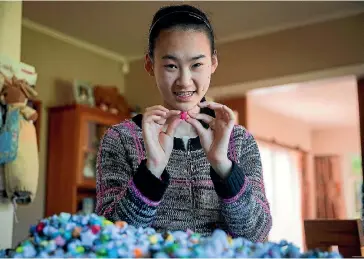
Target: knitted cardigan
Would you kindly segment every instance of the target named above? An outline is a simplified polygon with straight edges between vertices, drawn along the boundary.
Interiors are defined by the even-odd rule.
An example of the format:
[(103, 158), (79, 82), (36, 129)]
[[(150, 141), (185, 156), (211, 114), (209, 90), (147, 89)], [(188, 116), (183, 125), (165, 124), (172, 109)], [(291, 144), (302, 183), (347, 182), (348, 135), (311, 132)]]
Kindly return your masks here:
[(262, 167), (258, 147), (252, 135), (243, 126), (234, 126), (230, 139), (228, 156), (233, 165), (230, 175), (224, 180), (220, 178), (210, 165), (202, 148), (198, 137), (189, 139), (186, 149), (181, 138), (175, 138), (173, 150), (166, 168), (160, 178), (155, 177), (146, 167), (146, 158), (141, 126), (142, 122), (142, 115), (138, 115), (130, 119), (109, 128), (106, 132), (101, 142), (97, 159), (97, 195), (96, 214), (104, 216), (111, 221), (122, 220), (137, 227), (152, 227), (160, 231), (191, 230), (205, 236), (211, 234), (215, 228), (219, 228), (224, 230), (234, 237), (243, 237), (255, 242), (265, 240), (271, 228), (272, 222), (269, 204), (266, 198), (262, 174)]

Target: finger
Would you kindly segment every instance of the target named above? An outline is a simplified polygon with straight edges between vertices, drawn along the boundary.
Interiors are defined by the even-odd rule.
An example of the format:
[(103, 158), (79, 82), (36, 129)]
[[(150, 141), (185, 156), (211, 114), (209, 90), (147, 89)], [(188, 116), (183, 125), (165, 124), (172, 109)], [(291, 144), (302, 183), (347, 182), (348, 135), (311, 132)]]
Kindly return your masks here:
[(164, 111), (167, 113), (169, 110), (163, 106), (161, 105), (154, 105), (156, 106), (152, 106), (145, 109), (145, 111), (159, 110)]
[(160, 110), (151, 110), (147, 111), (144, 115), (144, 117), (148, 117), (152, 115), (156, 115), (164, 117), (166, 117), (166, 116), (168, 112), (167, 112)]
[(179, 111), (172, 110), (167, 112), (166, 112), (163, 110), (151, 110), (147, 111), (144, 115), (146, 117), (148, 117), (152, 115), (157, 115), (162, 117), (166, 119), (170, 117), (176, 116), (181, 112)]
[(235, 115), (233, 111), (228, 107), (225, 105), (218, 103), (210, 101), (211, 102), (203, 102), (198, 105), (201, 107), (207, 107), (214, 110), (216, 114), (216, 118), (221, 119), (225, 119), (227, 123), (228, 122), (231, 120), (234, 120), (235, 122)]
[(195, 118), (193, 119), (201, 120), (208, 124), (212, 122), (214, 118), (212, 116), (202, 113), (189, 113), (191, 112), (188, 113), (190, 117)]
[(170, 124), (174, 121), (172, 120), (179, 119), (180, 117), (180, 111), (172, 110), (170, 111), (169, 111), (165, 117), (166, 119), (166, 123), (168, 124)]
[(225, 113), (223, 109), (223, 106), (219, 107), (216, 107), (215, 111), (214, 109), (215, 113), (216, 119), (220, 120), (224, 120), (225, 114), (223, 113)]
[(165, 123), (166, 119), (164, 117), (156, 115), (152, 115), (148, 116), (146, 119), (145, 117), (144, 123), (149, 123), (154, 122), (160, 125), (163, 125)]
[(186, 121), (187, 122), (193, 126), (196, 130), (199, 136), (203, 136), (206, 132), (206, 130), (203, 126), (199, 121), (195, 119), (190, 117), (191, 118), (187, 118)]
[(167, 128), (166, 133), (168, 136), (173, 137), (177, 128), (177, 127), (180, 123), (182, 120), (179, 118), (174, 119), (170, 124), (169, 124)]
[(224, 111), (226, 115), (227, 121), (229, 123), (235, 123), (235, 114), (233, 110), (232, 110), (228, 107), (224, 105), (223, 108)]
[(174, 110), (169, 110), (167, 114), (167, 117), (176, 116), (180, 114), (181, 112), (182, 111)]
[(206, 106), (212, 102), (210, 101), (206, 101), (198, 103), (198, 106), (201, 107), (208, 107)]
[(199, 105), (201, 108), (205, 108), (206, 107), (211, 109), (215, 111), (216, 119), (223, 119), (224, 115), (223, 114), (223, 110), (222, 110), (224, 105), (222, 105), (222, 104), (210, 101), (211, 102), (205, 102), (199, 103)]
[(145, 110), (147, 111), (156, 110), (165, 110), (163, 111), (168, 112), (168, 109), (161, 105), (157, 105), (149, 107), (148, 106)]
[(198, 104), (199, 106), (199, 107), (203, 108), (206, 107), (210, 108), (214, 110), (219, 108), (223, 106), (222, 104), (210, 101), (205, 101), (207, 102), (203, 102)]

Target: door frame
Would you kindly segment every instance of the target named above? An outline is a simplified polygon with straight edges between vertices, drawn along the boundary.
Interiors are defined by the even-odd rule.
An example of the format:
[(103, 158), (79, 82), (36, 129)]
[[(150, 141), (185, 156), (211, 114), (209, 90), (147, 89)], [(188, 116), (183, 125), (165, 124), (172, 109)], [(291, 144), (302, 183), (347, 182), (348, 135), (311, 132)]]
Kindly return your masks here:
[[(358, 102), (359, 118), (359, 122), (360, 128), (359, 126), (360, 134), (361, 156), (362, 166), (362, 172), (363, 184), (364, 182), (364, 172), (363, 168), (364, 154), (364, 72), (363, 75), (358, 77), (357, 78), (357, 84)], [(363, 215), (363, 210), (364, 208), (362, 208), (362, 213)]]

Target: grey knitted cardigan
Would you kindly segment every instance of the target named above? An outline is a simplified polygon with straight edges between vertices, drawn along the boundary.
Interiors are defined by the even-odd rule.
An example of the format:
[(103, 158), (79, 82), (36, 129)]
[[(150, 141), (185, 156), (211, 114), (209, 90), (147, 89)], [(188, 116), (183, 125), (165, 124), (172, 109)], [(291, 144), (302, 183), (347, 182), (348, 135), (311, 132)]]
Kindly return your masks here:
[(173, 150), (167, 166), (160, 178), (155, 177), (146, 167), (146, 159), (141, 127), (142, 115), (138, 115), (133, 118), (125, 121), (108, 129), (101, 142), (97, 160), (97, 195), (96, 214), (104, 216), (112, 221), (122, 220), (137, 227), (144, 227), (151, 226), (161, 231), (170, 230), (185, 230), (189, 229), (205, 236), (211, 234), (214, 229), (219, 228), (224, 230), (234, 237), (243, 237), (255, 242), (265, 240), (271, 228), (272, 222), (269, 204), (266, 198), (262, 174), (262, 167), (258, 147), (252, 135), (243, 126), (234, 126), (229, 145), (229, 151), (228, 155), (233, 164), (230, 176), (223, 181), (211, 167), (202, 148), (198, 137), (189, 139), (186, 150), (183, 140), (175, 137)]

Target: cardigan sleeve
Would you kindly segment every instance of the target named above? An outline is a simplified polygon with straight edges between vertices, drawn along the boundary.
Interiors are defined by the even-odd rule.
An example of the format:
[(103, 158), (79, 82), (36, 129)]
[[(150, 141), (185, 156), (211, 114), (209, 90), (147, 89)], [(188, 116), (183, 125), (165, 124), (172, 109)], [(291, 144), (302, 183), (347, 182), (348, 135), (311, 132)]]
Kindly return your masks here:
[[(97, 196), (96, 213), (103, 216), (112, 221), (122, 220), (137, 227), (145, 227), (150, 226), (156, 213), (157, 208), (161, 201), (165, 191), (169, 183), (169, 177), (165, 170), (160, 178), (157, 178), (147, 169), (145, 160), (142, 160), (137, 169), (133, 171), (133, 167), (128, 156), (126, 145), (132, 145), (132, 149), (138, 145), (122, 134), (124, 129), (120, 130), (120, 126), (112, 126), (105, 134), (101, 142), (98, 153), (96, 171), (97, 171), (96, 188)], [(125, 134), (128, 134), (127, 127), (125, 127)]]
[(272, 219), (269, 204), (266, 197), (262, 172), (262, 165), (259, 150), (256, 142), (252, 135), (248, 133), (246, 129), (241, 126), (235, 126), (232, 134), (232, 138), (230, 144), (230, 153), (229, 157), (233, 165), (230, 175), (225, 179), (220, 178), (214, 170), (210, 167), (211, 177), (217, 193), (221, 200), (222, 212), (223, 217), (228, 227), (229, 232), (234, 236), (238, 236), (246, 238), (254, 242), (264, 241), (267, 237), (272, 226)]

